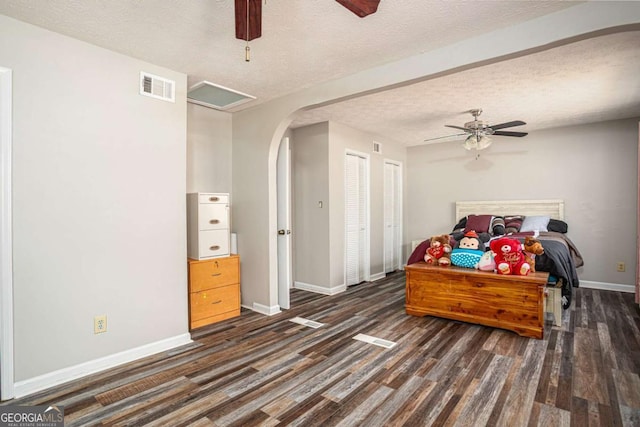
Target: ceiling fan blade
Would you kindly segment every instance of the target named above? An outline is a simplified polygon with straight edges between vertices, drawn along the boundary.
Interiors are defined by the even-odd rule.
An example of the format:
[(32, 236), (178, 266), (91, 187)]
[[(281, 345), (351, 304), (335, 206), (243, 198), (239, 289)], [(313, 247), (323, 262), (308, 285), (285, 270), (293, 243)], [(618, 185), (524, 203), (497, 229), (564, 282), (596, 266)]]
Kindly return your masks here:
[(462, 130), (466, 132), (470, 132), (470, 130), (464, 127), (457, 126), (451, 125), (444, 125), (447, 127), (458, 129)]
[[(250, 41), (261, 36), (262, 1), (263, 0), (235, 0), (235, 22), (236, 38), (241, 40)], [(247, 6), (249, 9), (247, 12)]]
[(462, 134), (457, 134), (444, 136), (426, 139), (425, 138), (424, 142), (428, 142), (438, 140), (447, 138), (451, 138), (461, 136), (466, 136), (466, 133), (460, 133)]
[(348, 9), (361, 18), (365, 17), (376, 12), (379, 4), (380, 0), (335, 0), (339, 3)]
[(523, 137), (529, 134), (526, 132), (503, 131), (496, 131), (491, 135), (494, 136), (504, 136), (519, 137)]
[(491, 129), (496, 130), (511, 127), (517, 126), (526, 125), (526, 123), (522, 121), (516, 120), (518, 121), (513, 121), (489, 126)]

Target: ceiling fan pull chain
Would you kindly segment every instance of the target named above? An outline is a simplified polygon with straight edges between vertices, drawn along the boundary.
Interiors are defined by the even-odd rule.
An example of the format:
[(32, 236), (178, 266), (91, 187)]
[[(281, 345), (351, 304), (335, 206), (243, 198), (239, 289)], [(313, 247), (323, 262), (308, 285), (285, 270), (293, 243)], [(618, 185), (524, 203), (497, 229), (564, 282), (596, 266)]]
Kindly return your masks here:
[(246, 12), (247, 10), (246, 17), (246, 39), (245, 56), (245, 60), (246, 62), (250, 62), (250, 51), (249, 40), (250, 38), (249, 33), (250, 29), (249, 22), (249, 4), (250, 0), (247, 0), (246, 7)]

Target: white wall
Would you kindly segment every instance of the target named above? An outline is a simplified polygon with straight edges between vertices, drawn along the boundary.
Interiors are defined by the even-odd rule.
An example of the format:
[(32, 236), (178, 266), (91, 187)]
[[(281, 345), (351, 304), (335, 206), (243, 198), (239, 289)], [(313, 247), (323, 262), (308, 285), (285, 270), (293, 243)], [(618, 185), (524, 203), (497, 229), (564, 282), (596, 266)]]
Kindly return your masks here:
[[(384, 274), (383, 247), (384, 243), (383, 204), (384, 160), (389, 159), (404, 162), (406, 150), (400, 143), (334, 122), (326, 122), (295, 129), (292, 136), (292, 144), (294, 177), (295, 253), (295, 280), (333, 290), (345, 286), (344, 268), (345, 248), (345, 156), (347, 149), (369, 155), (370, 183), (370, 274), (374, 276)], [(382, 144), (383, 154), (372, 153), (372, 144), (374, 140)], [(318, 201), (323, 201), (323, 208), (318, 207)]]
[(195, 104), (187, 103), (187, 192), (214, 192), (231, 193), (232, 137), (232, 115), (227, 112), (220, 111)]
[[(293, 235), (294, 261), (294, 281), (324, 288), (331, 289), (330, 272), (330, 253), (334, 250), (331, 246), (329, 232), (330, 228), (329, 165), (329, 124), (326, 122), (292, 130), (290, 142), (292, 157), (292, 199), (294, 222)], [(323, 202), (323, 208), (319, 207), (318, 202)]]
[[(409, 198), (408, 236), (410, 240), (450, 231), (454, 224), (454, 202), (460, 200), (561, 199), (565, 201), (565, 216), (570, 229), (568, 235), (584, 256), (585, 266), (578, 271), (581, 280), (630, 285), (635, 284), (638, 150), (638, 118), (530, 132), (524, 139), (494, 137), (494, 144), (475, 159), (476, 152), (467, 152), (456, 142), (410, 147), (407, 154), (407, 171)], [(616, 261), (626, 262), (626, 273), (616, 272)], [(435, 185), (434, 177), (440, 177), (440, 185)]]
[[(13, 69), (13, 233), (15, 340), (15, 378), (18, 382), (95, 359), (187, 333), (186, 250), (185, 202), (186, 180), (186, 76), (23, 23), (0, 15), (0, 65)], [(175, 104), (138, 95), (139, 74), (142, 70), (177, 81)], [(104, 314), (108, 316), (108, 333), (93, 335), (93, 317)]]
[[(384, 274), (384, 202), (383, 198), (384, 188), (384, 160), (389, 159), (404, 163), (406, 159), (406, 150), (404, 146), (395, 141), (355, 129), (340, 123), (330, 122), (329, 127), (330, 149), (330, 171), (329, 175), (331, 196), (331, 280), (333, 285), (344, 283), (345, 210), (344, 176), (345, 172), (345, 154), (347, 149), (369, 155), (370, 181), (370, 271), (371, 276)], [(382, 154), (372, 153), (372, 144), (374, 140), (382, 144)]]

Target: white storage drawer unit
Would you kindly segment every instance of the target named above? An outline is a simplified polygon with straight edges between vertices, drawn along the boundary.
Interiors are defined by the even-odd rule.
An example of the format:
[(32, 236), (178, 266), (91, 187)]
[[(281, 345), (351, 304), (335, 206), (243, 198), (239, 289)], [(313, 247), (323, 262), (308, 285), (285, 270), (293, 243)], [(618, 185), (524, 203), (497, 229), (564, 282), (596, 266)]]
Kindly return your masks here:
[(230, 216), (229, 193), (188, 193), (187, 198), (187, 225), (188, 247), (188, 257), (197, 260), (226, 256), (230, 255)]

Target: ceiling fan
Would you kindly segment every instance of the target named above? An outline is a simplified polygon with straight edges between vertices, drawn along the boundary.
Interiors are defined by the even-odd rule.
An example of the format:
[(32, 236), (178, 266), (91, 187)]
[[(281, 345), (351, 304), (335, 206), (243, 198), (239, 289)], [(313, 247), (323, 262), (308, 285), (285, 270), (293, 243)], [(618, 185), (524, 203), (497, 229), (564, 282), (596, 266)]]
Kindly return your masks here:
[[(243, 40), (248, 41), (261, 37), (262, 5), (262, 0), (235, 0), (235, 22), (236, 38)], [(380, 0), (335, 0), (340, 4), (361, 18), (365, 17), (376, 12), (379, 4)]]
[[(235, 30), (236, 38), (242, 40), (246, 41), (245, 54), (245, 61), (250, 63), (250, 52), (249, 41), (261, 37), (262, 21), (262, 0), (235, 0)], [(365, 17), (376, 12), (379, 4), (381, 0), (335, 0), (340, 4), (361, 18)]]
[(499, 136), (522, 137), (526, 136), (528, 132), (506, 131), (500, 130), (508, 128), (527, 124), (523, 121), (517, 120), (494, 125), (491, 125), (478, 119), (483, 109), (472, 109), (467, 112), (473, 115), (474, 120), (466, 123), (462, 126), (448, 125), (444, 126), (465, 131), (463, 133), (428, 139), (424, 142), (450, 137), (468, 135), (463, 145), (465, 149), (470, 150), (474, 149), (479, 150), (485, 149), (491, 145), (492, 141), (488, 136)]

